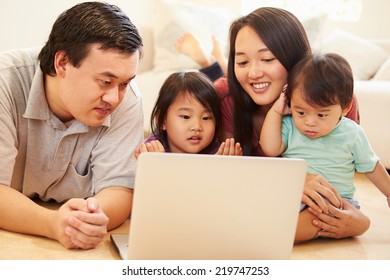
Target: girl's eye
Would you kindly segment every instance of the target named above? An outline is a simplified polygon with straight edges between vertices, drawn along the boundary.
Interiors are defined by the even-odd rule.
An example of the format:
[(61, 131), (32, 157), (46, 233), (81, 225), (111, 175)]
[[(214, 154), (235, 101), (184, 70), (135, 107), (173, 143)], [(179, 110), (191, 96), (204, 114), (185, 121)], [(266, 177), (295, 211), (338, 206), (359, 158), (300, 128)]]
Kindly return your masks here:
[(203, 117), (203, 120), (211, 120), (214, 118), (211, 116), (207, 116)]
[(187, 115), (180, 115), (180, 118), (186, 119), (190, 119), (191, 118)]

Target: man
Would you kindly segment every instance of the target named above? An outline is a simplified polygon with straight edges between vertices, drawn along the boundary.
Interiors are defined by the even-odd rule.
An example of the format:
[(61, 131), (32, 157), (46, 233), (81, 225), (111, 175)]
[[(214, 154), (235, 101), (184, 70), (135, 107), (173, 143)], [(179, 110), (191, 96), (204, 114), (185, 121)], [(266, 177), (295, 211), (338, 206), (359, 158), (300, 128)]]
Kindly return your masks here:
[[(129, 19), (118, 7), (100, 2), (85, 2), (77, 5), (62, 13), (54, 24), (47, 43), (39, 53), (28, 50), (17, 50), (0, 53), (0, 228), (22, 233), (44, 236), (57, 240), (66, 248), (93, 249), (103, 238), (107, 231), (121, 225), (130, 215), (136, 163), (133, 152), (143, 141), (143, 118), (141, 97), (132, 88), (142, 51), (142, 40), (136, 28)], [(36, 204), (36, 199), (45, 201), (54, 200), (64, 204), (57, 210), (51, 210)]]

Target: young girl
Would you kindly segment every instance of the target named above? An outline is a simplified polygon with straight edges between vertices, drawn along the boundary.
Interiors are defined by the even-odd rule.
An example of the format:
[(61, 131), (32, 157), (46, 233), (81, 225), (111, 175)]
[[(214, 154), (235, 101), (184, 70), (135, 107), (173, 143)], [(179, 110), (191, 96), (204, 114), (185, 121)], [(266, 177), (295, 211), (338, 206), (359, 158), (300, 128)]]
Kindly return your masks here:
[[(353, 95), (353, 75), (349, 64), (344, 58), (335, 53), (306, 55), (289, 73), (287, 91), (276, 101), (268, 112), (263, 125), (260, 136), (260, 143), (265, 154), (269, 156), (279, 156), (305, 159), (308, 165), (308, 174), (320, 174), (332, 184), (343, 198), (359, 209), (359, 203), (352, 198), (356, 190), (354, 183), (354, 177), (355, 171), (364, 173), (378, 188), (387, 198), (387, 202), (390, 208), (390, 178), (385, 168), (380, 162), (372, 149), (361, 127), (353, 121), (344, 117), (350, 108)], [(307, 227), (306, 235), (310, 239), (316, 236), (317, 230)], [(290, 100), (290, 107), (287, 105)]]
[(170, 75), (161, 87), (158, 98), (153, 109), (151, 117), (151, 124), (152, 134), (135, 152), (136, 159), (141, 152), (170, 152), (177, 153), (241, 155), (242, 153), (239, 143), (235, 143), (234, 139), (228, 139), (220, 145), (219, 139), (221, 131), (221, 111), (219, 103), (219, 99), (212, 83), (204, 74), (197, 72), (178, 72)]

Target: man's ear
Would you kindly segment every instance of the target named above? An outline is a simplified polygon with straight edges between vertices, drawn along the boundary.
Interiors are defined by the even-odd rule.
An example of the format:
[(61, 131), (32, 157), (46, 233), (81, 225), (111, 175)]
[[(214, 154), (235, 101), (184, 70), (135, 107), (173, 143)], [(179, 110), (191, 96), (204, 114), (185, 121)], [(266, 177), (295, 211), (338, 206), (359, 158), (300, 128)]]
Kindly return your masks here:
[(54, 67), (58, 76), (62, 77), (65, 75), (66, 67), (68, 63), (68, 59), (66, 53), (63, 51), (59, 51), (55, 54), (54, 61)]
[(353, 104), (352, 99), (346, 107), (345, 105), (345, 107), (342, 111), (342, 115), (345, 116), (348, 114), (352, 107), (352, 102)]

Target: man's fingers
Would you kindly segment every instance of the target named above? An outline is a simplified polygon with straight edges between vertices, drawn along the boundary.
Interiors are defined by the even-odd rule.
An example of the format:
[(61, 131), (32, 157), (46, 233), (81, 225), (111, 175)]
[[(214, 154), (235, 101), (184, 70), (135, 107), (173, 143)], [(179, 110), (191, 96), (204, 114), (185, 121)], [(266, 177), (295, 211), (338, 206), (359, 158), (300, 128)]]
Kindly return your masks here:
[(66, 207), (67, 207), (72, 210), (77, 210), (87, 212), (89, 212), (87, 203), (85, 199), (78, 198), (74, 198), (69, 200), (65, 203)]
[(80, 248), (83, 249), (91, 249), (96, 247), (103, 239), (103, 237), (97, 236), (88, 236), (76, 229), (70, 226), (69, 226), (65, 228), (65, 233), (69, 236), (71, 241), (73, 245), (70, 249)]

